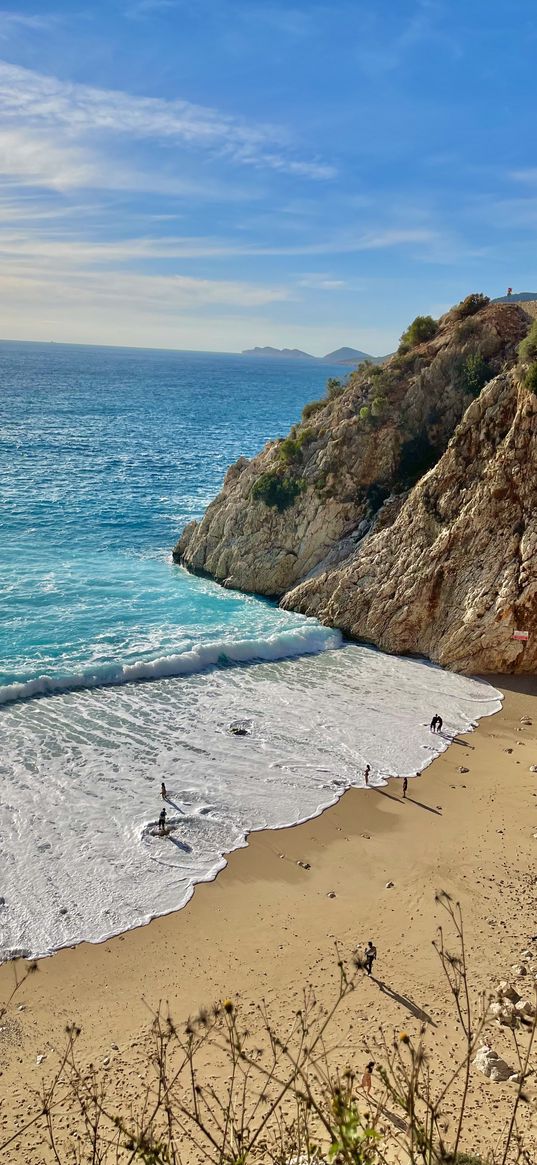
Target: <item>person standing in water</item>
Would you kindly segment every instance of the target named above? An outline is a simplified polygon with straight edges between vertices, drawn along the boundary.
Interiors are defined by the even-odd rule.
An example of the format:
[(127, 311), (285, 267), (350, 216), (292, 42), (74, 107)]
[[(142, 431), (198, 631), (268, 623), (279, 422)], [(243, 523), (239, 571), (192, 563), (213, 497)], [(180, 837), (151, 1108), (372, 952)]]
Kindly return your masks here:
[(406, 776), (403, 778), (402, 795), (404, 800), (406, 797), (407, 790), (408, 786), (408, 780)]
[(159, 835), (163, 836), (166, 832), (166, 810), (167, 809), (163, 808), (160, 813), (158, 821), (158, 827)]
[(164, 781), (162, 781), (161, 784), (161, 796), (163, 800), (167, 800), (168, 796), (166, 786)]
[(365, 769), (364, 772), (364, 778), (366, 786), (370, 785), (369, 784), (369, 777), (371, 769), (369, 764), (367, 764)]

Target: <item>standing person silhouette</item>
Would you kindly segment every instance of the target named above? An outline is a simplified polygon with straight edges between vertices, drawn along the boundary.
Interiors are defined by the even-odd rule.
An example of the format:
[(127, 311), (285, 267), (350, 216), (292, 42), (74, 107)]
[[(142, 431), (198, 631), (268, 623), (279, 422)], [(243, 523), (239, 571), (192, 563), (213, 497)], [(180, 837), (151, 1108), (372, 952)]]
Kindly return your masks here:
[(373, 963), (377, 956), (377, 952), (376, 948), (370, 939), (365, 950), (365, 965), (367, 973), (370, 977), (372, 973)]
[(364, 771), (364, 778), (366, 786), (370, 785), (369, 784), (369, 777), (371, 769), (370, 765), (368, 763)]
[(158, 831), (161, 836), (166, 834), (166, 810), (167, 809), (163, 808), (160, 813), (158, 821)]
[(361, 1080), (361, 1086), (368, 1095), (370, 1094), (372, 1085), (372, 1072), (375, 1066), (374, 1062), (369, 1062), (366, 1067)]
[(408, 786), (408, 780), (406, 776), (403, 778), (402, 795), (404, 800), (406, 797), (407, 790)]

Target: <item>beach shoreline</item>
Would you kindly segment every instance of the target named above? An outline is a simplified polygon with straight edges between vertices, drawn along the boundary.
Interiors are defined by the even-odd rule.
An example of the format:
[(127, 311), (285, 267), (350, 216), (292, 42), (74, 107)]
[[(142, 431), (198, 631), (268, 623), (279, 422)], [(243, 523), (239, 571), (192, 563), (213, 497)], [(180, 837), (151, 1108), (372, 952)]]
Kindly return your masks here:
[[(505, 695), (502, 711), (480, 720), (476, 731), (461, 737), (430, 764), (402, 800), (400, 782), (392, 781), (385, 788), (351, 789), (318, 816), (284, 829), (251, 832), (246, 847), (232, 851), (225, 867), (212, 882), (198, 883), (187, 906), (99, 944), (85, 943), (59, 951), (39, 962), (38, 973), (26, 979), (9, 1008), (12, 1034), (0, 1041), (1, 1068), (10, 1105), (2, 1111), (5, 1129), (15, 1128), (28, 1107), (28, 1095), (52, 1070), (69, 1022), (81, 1025), (80, 1056), (98, 1065), (107, 1056), (118, 1060), (118, 1103), (134, 1103), (140, 1084), (138, 1058), (148, 1024), (148, 1009), (166, 1000), (179, 1021), (205, 1004), (227, 997), (254, 1002), (266, 997), (283, 1023), (306, 981), (327, 999), (334, 986), (334, 942), (346, 957), (372, 937), (379, 951), (378, 971), (389, 993), (366, 981), (356, 1011), (355, 1053), (360, 1066), (374, 1026), (415, 1025), (420, 1011), (435, 1018), (435, 1051), (441, 1062), (450, 1033), (447, 1005), (432, 944), (439, 918), (435, 892), (445, 890), (461, 901), (466, 923), (471, 977), (476, 991), (487, 990), (507, 973), (537, 929), (537, 901), (533, 875), (537, 813), (537, 776), (529, 770), (537, 761), (537, 679), (522, 677), (486, 677)], [(476, 1137), (480, 1128), (500, 1129), (503, 1097), (478, 1080), (475, 1086), (472, 1119)], [(15, 963), (0, 966), (0, 1001), (11, 991)], [(28, 1164), (44, 1161), (36, 1131), (25, 1151)]]

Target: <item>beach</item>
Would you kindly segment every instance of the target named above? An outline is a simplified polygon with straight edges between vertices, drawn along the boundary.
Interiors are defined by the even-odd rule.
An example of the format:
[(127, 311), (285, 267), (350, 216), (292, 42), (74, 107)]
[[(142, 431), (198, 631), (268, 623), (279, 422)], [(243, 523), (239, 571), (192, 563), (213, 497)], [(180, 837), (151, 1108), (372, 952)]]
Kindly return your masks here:
[[(377, 1059), (380, 1026), (388, 1037), (403, 1029), (414, 1037), (424, 1023), (434, 1079), (443, 1081), (458, 1043), (450, 1000), (432, 942), (444, 914), (434, 895), (442, 889), (462, 904), (471, 992), (488, 994), (528, 947), (537, 949), (537, 889), (534, 876), (537, 823), (537, 774), (529, 770), (537, 761), (537, 682), (530, 678), (494, 677), (492, 682), (505, 694), (502, 711), (481, 721), (476, 731), (460, 737), (416, 780), (411, 779), (405, 802), (400, 779), (378, 789), (346, 791), (338, 804), (300, 826), (250, 835), (248, 847), (231, 853), (227, 865), (214, 882), (197, 886), (191, 902), (182, 910), (98, 945), (82, 944), (42, 960), (11, 1001), (0, 1037), (3, 1103), (0, 1112), (0, 1143), (24, 1124), (36, 1108), (32, 1093), (53, 1075), (69, 1022), (82, 1027), (77, 1051), (81, 1064), (105, 1065), (108, 1084), (120, 1111), (139, 1100), (144, 1090), (144, 1058), (152, 1010), (165, 1000), (178, 1024), (203, 1006), (228, 998), (247, 1014), (254, 1003), (266, 998), (274, 1023), (285, 1026), (301, 1001), (303, 985), (311, 982), (318, 997), (329, 1003), (334, 996), (338, 973), (334, 943), (345, 960), (371, 937), (379, 952), (372, 979), (360, 974), (356, 991), (345, 1001), (334, 1022), (334, 1043), (341, 1045), (341, 1062), (362, 1071), (368, 1059)], [(493, 1084), (474, 1070), (471, 1076), (469, 1117), (463, 1147), (484, 1152), (497, 1143), (506, 1119), (514, 1085)], [(2, 1160), (36, 1165), (53, 1159), (44, 1146), (44, 1133), (36, 1126), (5, 1149)], [(73, 1146), (74, 1116), (59, 1113), (60, 1145)], [(5, 1001), (13, 986), (14, 964), (0, 967), (0, 999)], [(537, 1127), (532, 1106), (526, 1105), (520, 1121), (535, 1146)], [(509, 1035), (493, 1028), (494, 1048), (507, 1057)]]

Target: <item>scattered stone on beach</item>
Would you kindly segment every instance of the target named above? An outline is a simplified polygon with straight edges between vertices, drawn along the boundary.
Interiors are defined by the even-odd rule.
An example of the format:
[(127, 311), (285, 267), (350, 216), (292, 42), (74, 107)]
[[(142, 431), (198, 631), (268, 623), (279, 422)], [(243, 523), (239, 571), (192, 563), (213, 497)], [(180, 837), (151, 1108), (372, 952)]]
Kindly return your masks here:
[(46, 1055), (44, 1054), (38, 1054), (36, 1057), (36, 1065), (40, 1066), (45, 1059), (46, 1059)]
[(526, 976), (528, 972), (526, 967), (522, 964), (516, 964), (511, 967), (511, 971), (513, 975), (517, 978), (521, 978)]
[(488, 1044), (484, 1044), (481, 1048), (479, 1048), (473, 1061), (473, 1066), (494, 1082), (501, 1082), (516, 1079), (516, 1074), (513, 1070)]
[(530, 1000), (520, 999), (515, 1005), (515, 1010), (519, 1015), (531, 1017), (535, 1016), (535, 1006)]
[(367, 833), (363, 833), (362, 835), (361, 833), (361, 837), (368, 840), (371, 838), (371, 835)]
[(532, 765), (529, 767), (529, 771), (534, 773), (537, 772), (537, 765)]
[(513, 1004), (518, 1002), (521, 997), (517, 991), (509, 981), (501, 981), (498, 985), (496, 992), (499, 997), (504, 997), (512, 1002)]
[(532, 722), (531, 718), (527, 716), (523, 716), (520, 720), (520, 723), (526, 726), (531, 726)]
[(503, 751), (509, 754), (513, 752), (513, 749), (511, 748), (505, 748)]
[(459, 766), (457, 770), (459, 773), (464, 774), (468, 773), (470, 771), (467, 767), (463, 766)]
[(390, 881), (387, 882), (385, 887), (386, 889), (393, 888), (395, 884), (394, 882), (390, 880)]
[(68, 914), (68, 910), (66, 907), (62, 907), (59, 912), (61, 916), (62, 915), (66, 915)]
[(332, 890), (328, 892), (327, 897), (332, 899), (336, 898), (336, 893)]
[(296, 862), (297, 866), (298, 866), (305, 870), (309, 870), (311, 868), (311, 864), (302, 860), (299, 860)]

